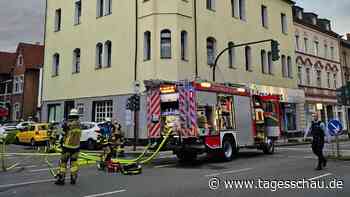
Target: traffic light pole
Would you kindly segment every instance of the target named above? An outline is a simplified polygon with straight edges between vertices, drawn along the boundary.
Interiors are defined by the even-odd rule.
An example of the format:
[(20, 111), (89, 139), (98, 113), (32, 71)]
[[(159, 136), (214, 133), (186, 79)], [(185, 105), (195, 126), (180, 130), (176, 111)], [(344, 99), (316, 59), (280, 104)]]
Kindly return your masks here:
[(245, 46), (258, 44), (266, 42), (270, 42), (274, 41), (273, 39), (269, 39), (267, 40), (263, 40), (254, 42), (244, 43), (236, 45), (233, 45), (226, 48), (218, 54), (215, 60), (213, 65), (211, 65), (212, 69), (212, 74), (213, 80), (215, 83), (216, 79), (216, 69), (219, 58), (227, 51), (233, 48), (235, 48)]

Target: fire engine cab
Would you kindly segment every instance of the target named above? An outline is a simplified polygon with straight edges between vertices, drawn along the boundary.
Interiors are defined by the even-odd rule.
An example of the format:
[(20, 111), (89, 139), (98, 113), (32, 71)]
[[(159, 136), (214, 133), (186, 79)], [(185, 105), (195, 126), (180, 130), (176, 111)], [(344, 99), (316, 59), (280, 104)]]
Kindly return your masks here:
[(274, 142), (280, 135), (281, 121), (280, 96), (276, 95), (252, 95), (250, 89), (244, 86), (233, 84), (221, 84), (202, 81), (182, 81), (176, 82), (156, 80), (147, 80), (145, 84), (147, 96), (147, 121), (148, 137), (155, 140), (162, 138), (162, 133), (164, 126), (169, 126), (173, 128), (172, 133), (172, 137), (168, 144), (168, 146), (177, 156), (182, 161), (195, 159), (198, 154), (207, 153), (211, 155), (220, 155), (226, 160), (230, 160), (235, 157), (240, 148), (257, 148), (268, 154), (274, 153)]

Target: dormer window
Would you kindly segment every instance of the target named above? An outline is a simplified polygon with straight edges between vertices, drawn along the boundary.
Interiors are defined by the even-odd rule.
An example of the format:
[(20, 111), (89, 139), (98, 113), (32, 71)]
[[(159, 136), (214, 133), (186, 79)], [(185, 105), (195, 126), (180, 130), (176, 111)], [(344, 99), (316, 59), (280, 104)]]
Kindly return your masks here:
[(315, 17), (313, 17), (312, 20), (312, 24), (315, 25), (317, 24), (317, 21)]
[(17, 62), (17, 66), (22, 66), (23, 64), (23, 56), (20, 54), (18, 57)]

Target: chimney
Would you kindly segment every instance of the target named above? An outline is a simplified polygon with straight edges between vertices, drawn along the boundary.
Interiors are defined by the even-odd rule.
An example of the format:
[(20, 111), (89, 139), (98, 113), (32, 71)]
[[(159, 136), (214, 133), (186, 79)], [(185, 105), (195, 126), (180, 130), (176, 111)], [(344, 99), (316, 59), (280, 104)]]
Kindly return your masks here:
[(348, 41), (350, 41), (350, 33), (347, 33), (346, 36)]

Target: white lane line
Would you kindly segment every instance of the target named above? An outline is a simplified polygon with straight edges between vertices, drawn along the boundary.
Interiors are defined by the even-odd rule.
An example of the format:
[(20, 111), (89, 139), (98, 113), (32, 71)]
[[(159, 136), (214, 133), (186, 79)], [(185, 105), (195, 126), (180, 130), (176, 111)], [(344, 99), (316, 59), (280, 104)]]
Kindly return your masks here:
[(309, 181), (319, 179), (323, 177), (329, 176), (333, 174), (331, 173), (328, 173), (318, 176), (308, 179)]
[[(51, 170), (49, 168), (45, 168), (43, 169), (29, 170), (29, 172), (36, 172), (47, 171)], [(59, 168), (53, 168), (55, 170)]]
[(217, 176), (225, 174), (231, 174), (241, 172), (252, 170), (254, 168), (243, 168), (245, 169), (241, 169), (235, 170), (227, 171), (216, 173), (211, 174), (207, 175), (204, 176), (209, 177)]
[(0, 185), (0, 188), (12, 187), (17, 186), (21, 186), (33, 184), (43, 183), (55, 181), (57, 179), (46, 179), (44, 180), (32, 181), (19, 183), (9, 184)]
[(174, 164), (166, 164), (164, 165), (159, 165), (153, 167), (155, 168), (163, 168), (177, 166)]
[(118, 190), (110, 192), (103, 193), (97, 194), (87, 195), (83, 197), (97, 197), (110, 195), (118, 193), (126, 192), (126, 190), (124, 189), (120, 190)]

